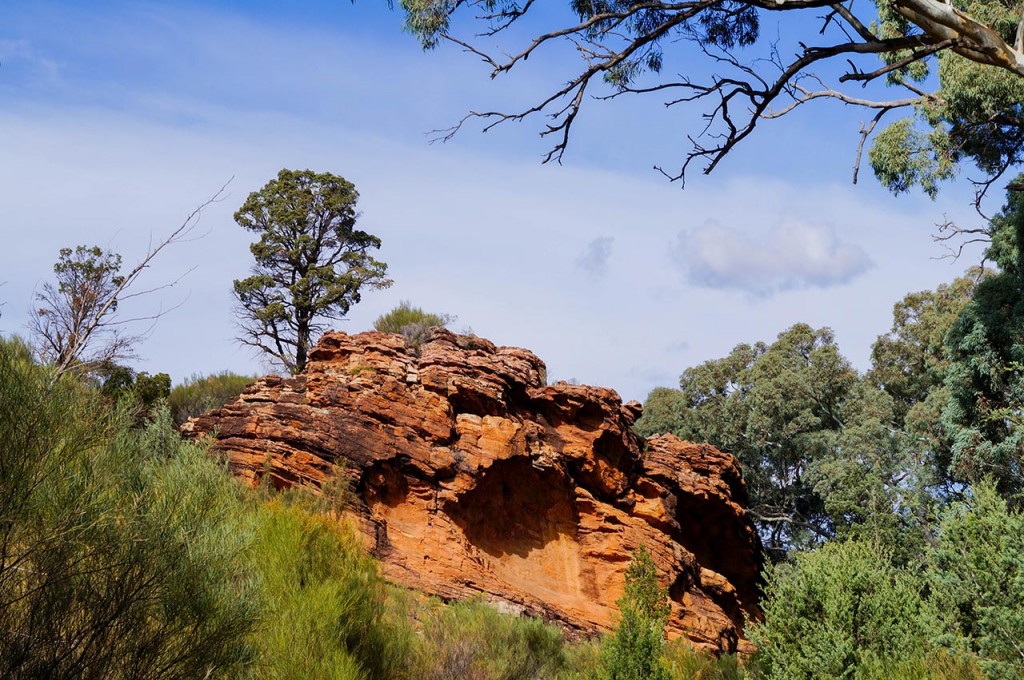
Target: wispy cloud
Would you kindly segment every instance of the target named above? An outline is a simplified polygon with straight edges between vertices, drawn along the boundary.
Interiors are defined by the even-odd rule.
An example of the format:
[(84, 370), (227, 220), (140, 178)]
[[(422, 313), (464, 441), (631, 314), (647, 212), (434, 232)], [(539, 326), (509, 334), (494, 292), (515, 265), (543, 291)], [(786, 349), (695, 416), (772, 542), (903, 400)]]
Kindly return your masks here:
[(693, 285), (711, 289), (740, 291), (759, 296), (767, 296), (781, 291), (810, 288), (827, 288), (847, 283), (872, 267), (873, 263), (861, 246), (841, 241), (831, 226), (793, 218), (787, 218), (763, 237), (754, 237), (711, 220), (700, 228), (680, 231), (671, 251), (672, 258), (683, 270), (687, 281)]
[(577, 258), (576, 267), (586, 273), (591, 279), (598, 280), (605, 278), (608, 272), (608, 261), (611, 255), (614, 238), (605, 236), (596, 238), (589, 242), (582, 255)]

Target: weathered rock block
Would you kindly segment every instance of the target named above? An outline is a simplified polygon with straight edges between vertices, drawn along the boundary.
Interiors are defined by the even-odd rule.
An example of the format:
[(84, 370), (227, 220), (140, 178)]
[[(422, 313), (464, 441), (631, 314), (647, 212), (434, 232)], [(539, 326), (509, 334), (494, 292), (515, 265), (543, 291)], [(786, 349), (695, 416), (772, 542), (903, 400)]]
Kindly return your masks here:
[(431, 341), (414, 351), (400, 335), (327, 333), (318, 344), (304, 373), (289, 379), (270, 375), (254, 383), (236, 400), (183, 426), (189, 436), (210, 435), (237, 475), (255, 484), (264, 473), (277, 488), (302, 485), (317, 489), (336, 469), (348, 477), (356, 495), (358, 523), (388, 579), (447, 599), (481, 595), (508, 610), (543, 616), (578, 634), (592, 634), (613, 626), (631, 552), (643, 544), (653, 556), (672, 601), (669, 636), (685, 636), (698, 646), (728, 652), (746, 648), (741, 634), (745, 615), (755, 615), (759, 561), (756, 532), (744, 509), (746, 495), (737, 460), (709, 446), (689, 444), (667, 435), (644, 441), (630, 430), (642, 410), (636, 401), (624, 405), (612, 389), (562, 384), (544, 386), (545, 365), (531, 352), (437, 329)]

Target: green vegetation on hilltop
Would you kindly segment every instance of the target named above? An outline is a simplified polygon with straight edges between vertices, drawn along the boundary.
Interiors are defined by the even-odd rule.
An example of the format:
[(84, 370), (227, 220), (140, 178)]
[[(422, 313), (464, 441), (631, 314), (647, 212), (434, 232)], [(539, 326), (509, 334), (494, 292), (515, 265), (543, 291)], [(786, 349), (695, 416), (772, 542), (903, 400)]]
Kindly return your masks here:
[(238, 395), (257, 378), (224, 371), (219, 373), (206, 376), (193, 375), (169, 391), (166, 396), (168, 405), (174, 422), (180, 425), (191, 417), (195, 417), (220, 407)]

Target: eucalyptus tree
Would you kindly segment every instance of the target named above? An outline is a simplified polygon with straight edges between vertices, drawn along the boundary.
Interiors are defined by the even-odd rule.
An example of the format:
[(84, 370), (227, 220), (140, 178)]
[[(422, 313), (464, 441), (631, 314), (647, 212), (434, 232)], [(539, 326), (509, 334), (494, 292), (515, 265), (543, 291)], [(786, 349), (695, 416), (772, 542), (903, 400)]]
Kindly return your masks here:
[(666, 430), (691, 441), (707, 441), (735, 455), (742, 465), (750, 499), (749, 510), (771, 555), (780, 557), (793, 548), (815, 545), (841, 534), (866, 534), (884, 543), (904, 543), (909, 551), (919, 538), (919, 505), (926, 501), (925, 487), (930, 479), (915, 467), (913, 440), (894, 426), (895, 399), (858, 374), (840, 352), (830, 329), (797, 324), (780, 334), (774, 343), (739, 344), (728, 356), (689, 368), (681, 374), (679, 391), (655, 390), (637, 427), (644, 435)]
[(942, 415), (943, 426), (953, 434), (951, 466), (958, 478), (965, 481), (994, 480), (1003, 494), (1015, 495), (1024, 490), (1024, 264), (1021, 260), (1021, 244), (1024, 240), (1024, 195), (1011, 191), (1006, 206), (991, 222), (992, 241), (987, 250), (987, 256), (997, 264), (999, 271), (978, 284), (971, 301), (961, 312), (945, 339), (950, 363), (945, 382), (949, 397)]
[[(869, 140), (871, 165), (882, 183), (897, 193), (918, 185), (933, 196), (940, 182), (953, 176), (961, 160), (971, 160), (983, 170), (980, 191), (1021, 160), (1024, 146), (1024, 4), (1018, 1), (972, 0), (952, 4), (939, 0), (902, 0), (842, 3), (830, 0), (570, 0), (565, 3), (539, 3), (532, 0), (401, 0), (408, 27), (428, 49), (448, 42), (484, 61), (493, 79), (545, 58), (550, 67), (561, 67), (559, 44), (576, 54), (579, 60), (552, 85), (518, 109), (473, 111), (442, 136), (450, 135), (468, 121), (479, 120), (487, 129), (503, 122), (547, 115), (541, 134), (555, 140), (544, 161), (561, 160), (575, 123), (587, 104), (628, 94), (652, 95), (671, 107), (698, 101), (705, 115), (686, 135), (693, 146), (676, 168), (661, 170), (672, 179), (682, 179), (693, 162), (708, 174), (760, 124), (814, 102), (831, 101), (864, 108), (867, 116), (858, 133), (850, 136), (855, 178)], [(896, 118), (884, 129), (878, 125), (887, 116)]]
[(160, 253), (172, 245), (188, 241), (193, 237), (202, 213), (208, 206), (219, 201), (225, 186), (190, 212), (182, 222), (143, 254), (129, 270), (122, 272), (122, 256), (94, 245), (62, 248), (53, 269), (55, 280), (44, 284), (41, 292), (35, 294), (37, 306), (28, 323), (38, 353), (50, 365), (54, 379), (65, 373), (92, 374), (108, 370), (133, 354), (135, 345), (145, 337), (148, 330), (132, 334), (129, 330), (147, 322), (151, 325), (174, 308), (158, 308), (127, 317), (121, 314), (121, 305), (126, 301), (147, 296), (176, 285), (183, 278), (141, 289), (140, 279)]

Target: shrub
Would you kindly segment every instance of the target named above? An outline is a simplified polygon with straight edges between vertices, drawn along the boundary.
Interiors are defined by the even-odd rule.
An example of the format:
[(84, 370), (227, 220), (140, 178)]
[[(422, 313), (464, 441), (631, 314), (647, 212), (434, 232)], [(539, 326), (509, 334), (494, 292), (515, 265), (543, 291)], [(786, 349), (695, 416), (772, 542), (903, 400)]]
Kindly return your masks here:
[(866, 655), (857, 671), (857, 680), (921, 680), (926, 678), (930, 680), (985, 680), (987, 676), (982, 671), (973, 657), (966, 655), (955, 656), (942, 648), (925, 653), (906, 650), (895, 658), (884, 659), (871, 655)]
[(180, 425), (191, 417), (196, 417), (222, 406), (240, 394), (256, 377), (244, 376), (225, 371), (214, 375), (204, 376), (193, 375), (181, 384), (174, 387), (166, 397), (175, 423)]
[(748, 634), (758, 648), (755, 660), (764, 678), (855, 678), (867, 659), (900, 659), (910, 650), (928, 651), (937, 628), (937, 615), (922, 596), (923, 580), (913, 573), (893, 566), (885, 553), (864, 542), (849, 541), (828, 543), (814, 551), (797, 554), (792, 562), (770, 569), (763, 601), (764, 622), (751, 627)]
[(634, 554), (626, 573), (625, 593), (618, 601), (621, 617), (616, 628), (602, 643), (601, 658), (601, 677), (610, 680), (659, 680), (668, 678), (668, 671), (662, 659), (662, 652), (669, 609), (666, 591), (659, 586), (657, 578), (657, 567), (645, 547), (641, 546)]
[(674, 680), (741, 680), (747, 676), (736, 655), (724, 655), (716, 657), (708, 653), (696, 650), (686, 640), (678, 639), (666, 643), (663, 654), (664, 662), (668, 670), (668, 676)]
[(131, 414), (115, 410), (97, 391), (66, 376), (53, 381), (52, 374), (31, 362), (21, 342), (0, 340), (0, 546), (0, 677), (161, 678), (238, 677), (254, 659), (249, 638), (256, 619), (251, 581), (245, 578), (244, 550), (247, 538), (238, 487), (200, 448), (172, 436), (166, 411), (142, 430), (133, 430)]
[(404, 678), (413, 633), (405, 622), (393, 623), (386, 606), (385, 588), (372, 559), (366, 554), (354, 533), (344, 528), (331, 516), (310, 512), (284, 496), (258, 506), (253, 564), (259, 575), (265, 607), (263, 624), (255, 639), (261, 655), (259, 676), (278, 679), (333, 678)]
[(468, 601), (430, 608), (423, 617), (423, 637), (418, 650), (418, 673), (411, 676), (435, 680), (518, 680), (522, 678), (552, 678), (565, 666), (563, 635), (560, 630), (537, 619), (500, 614), (494, 607), (480, 601)]
[(937, 545), (930, 555), (930, 582), (938, 608), (946, 617), (949, 631), (942, 641), (954, 649), (968, 649), (979, 657), (979, 664), (992, 678), (1018, 678), (1024, 676), (1024, 539), (1024, 515), (1010, 511), (992, 483), (983, 483), (973, 487), (970, 501), (952, 505), (942, 518), (938, 531)]
[(408, 301), (401, 301), (394, 309), (376, 319), (374, 323), (374, 329), (381, 332), (394, 333), (403, 333), (408, 326), (418, 326), (426, 328), (437, 327), (444, 327), (455, 321), (456, 317), (446, 314), (437, 314), (425, 312), (422, 308), (415, 307)]

